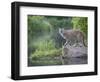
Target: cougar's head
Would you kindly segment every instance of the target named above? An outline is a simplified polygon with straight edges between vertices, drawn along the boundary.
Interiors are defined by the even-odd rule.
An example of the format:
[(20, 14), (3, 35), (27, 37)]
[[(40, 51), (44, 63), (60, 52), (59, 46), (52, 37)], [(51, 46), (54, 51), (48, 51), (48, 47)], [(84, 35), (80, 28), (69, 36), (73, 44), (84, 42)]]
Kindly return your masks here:
[(59, 28), (59, 33), (65, 40), (64, 33), (64, 28)]
[(59, 28), (59, 33), (63, 33), (62, 34), (64, 33), (64, 28)]

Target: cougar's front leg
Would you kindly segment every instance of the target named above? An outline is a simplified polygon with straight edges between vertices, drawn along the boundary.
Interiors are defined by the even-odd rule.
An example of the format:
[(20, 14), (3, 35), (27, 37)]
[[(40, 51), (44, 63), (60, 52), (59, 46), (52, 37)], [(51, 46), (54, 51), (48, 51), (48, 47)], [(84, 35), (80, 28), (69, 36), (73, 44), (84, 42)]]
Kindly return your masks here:
[(65, 64), (64, 59), (64, 54), (65, 56), (64, 51), (64, 45), (62, 48), (62, 54), (60, 56), (62, 64), (63, 66)]
[(70, 43), (70, 41), (66, 41), (66, 42), (63, 47), (67, 47), (65, 46)]

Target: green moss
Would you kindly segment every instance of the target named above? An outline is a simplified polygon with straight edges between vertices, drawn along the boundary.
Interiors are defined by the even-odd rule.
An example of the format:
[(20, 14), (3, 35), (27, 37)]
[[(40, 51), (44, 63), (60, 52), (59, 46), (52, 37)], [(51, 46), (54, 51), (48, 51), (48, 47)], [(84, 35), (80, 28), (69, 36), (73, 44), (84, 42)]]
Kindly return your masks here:
[(37, 59), (43, 57), (52, 57), (59, 56), (63, 53), (60, 52), (63, 50), (59, 49), (55, 49), (53, 50), (49, 50), (45, 51), (47, 50), (42, 51), (40, 50), (36, 50), (32, 55), (31, 53), (31, 57), (30, 55), (31, 60)]

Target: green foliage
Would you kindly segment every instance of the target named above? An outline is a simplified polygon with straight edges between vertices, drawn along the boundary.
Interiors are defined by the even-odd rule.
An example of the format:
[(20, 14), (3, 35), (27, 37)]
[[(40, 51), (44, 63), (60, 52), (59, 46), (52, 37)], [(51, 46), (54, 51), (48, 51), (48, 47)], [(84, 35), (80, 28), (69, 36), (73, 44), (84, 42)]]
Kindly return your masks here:
[(36, 51), (31, 54), (30, 59), (33, 60), (38, 59), (43, 57), (47, 57), (48, 56), (49, 57), (60, 56), (61, 52), (61, 49), (56, 49), (55, 46), (54, 42), (51, 40), (44, 40), (39, 43), (34, 46), (37, 46)]
[(42, 50), (40, 51), (44, 50), (42, 51), (48, 50), (55, 49), (55, 42), (54, 44), (53, 40), (46, 39), (42, 39), (42, 40), (36, 43), (35, 44), (35, 48), (36, 46), (37, 50)]
[(73, 29), (77, 29), (81, 30), (84, 34), (87, 39), (88, 26), (88, 21), (87, 17), (73, 17), (72, 20), (73, 25)]
[(69, 17), (62, 17), (58, 16), (60, 17), (52, 16), (50, 17), (49, 15), (47, 18), (48, 22), (53, 26), (51, 27), (55, 29), (55, 30), (59, 28), (67, 28), (65, 29), (70, 28), (72, 27), (71, 19), (73, 18)]
[(39, 38), (44, 36), (45, 35), (52, 33), (51, 32), (51, 24), (50, 26), (49, 22), (46, 21), (44, 16), (33, 16), (29, 15), (28, 18), (28, 53), (31, 54), (35, 49), (34, 44), (37, 40), (39, 43)]
[[(28, 29), (29, 41), (31, 37), (32, 38), (35, 38), (41, 35), (41, 34), (45, 34), (46, 31), (47, 33), (51, 31), (51, 25), (46, 21), (44, 16), (28, 16)], [(37, 34), (37, 32), (38, 32), (38, 33)]]

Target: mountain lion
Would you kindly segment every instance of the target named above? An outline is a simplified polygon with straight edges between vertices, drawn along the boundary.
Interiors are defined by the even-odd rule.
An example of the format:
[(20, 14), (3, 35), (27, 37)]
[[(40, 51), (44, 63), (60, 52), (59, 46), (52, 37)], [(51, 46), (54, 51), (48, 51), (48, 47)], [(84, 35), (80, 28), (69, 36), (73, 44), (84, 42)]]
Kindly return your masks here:
[(66, 44), (65, 42), (64, 46), (68, 45), (67, 44), (71, 45), (80, 44), (80, 43), (85, 46), (86, 46), (84, 39), (85, 41), (84, 36), (83, 32), (82, 32), (79, 30), (66, 30), (63, 28), (59, 28), (59, 32), (62, 37), (66, 40)]

